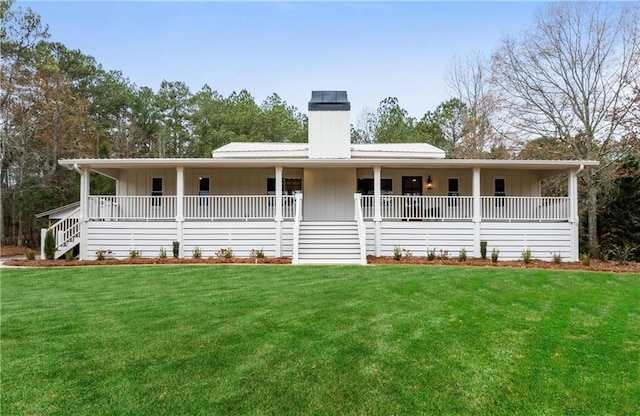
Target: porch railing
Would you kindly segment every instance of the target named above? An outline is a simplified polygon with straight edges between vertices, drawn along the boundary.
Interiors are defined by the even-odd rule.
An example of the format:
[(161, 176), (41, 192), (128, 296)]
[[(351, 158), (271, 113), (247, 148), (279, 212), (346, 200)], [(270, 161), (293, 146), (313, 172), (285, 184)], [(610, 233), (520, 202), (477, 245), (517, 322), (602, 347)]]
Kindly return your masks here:
[(482, 196), (481, 201), (482, 219), (491, 220), (542, 221), (564, 221), (569, 219), (569, 211), (570, 201), (569, 197), (490, 197)]
[[(381, 215), (383, 219), (451, 220), (471, 220), (473, 216), (473, 196), (395, 196), (386, 195), (381, 197)], [(567, 221), (569, 216), (569, 197), (505, 197), (481, 196), (481, 219), (499, 221), (505, 220), (522, 221)], [(373, 219), (375, 212), (375, 200), (373, 196), (362, 196), (361, 203), (364, 219)]]
[(167, 219), (175, 219), (176, 215), (176, 196), (89, 196), (88, 215), (89, 219), (134, 220)]
[[(184, 216), (186, 220), (205, 219), (211, 220), (220, 219), (274, 219), (276, 207), (276, 196), (266, 195), (235, 196), (184, 196)], [(89, 196), (88, 213), (90, 220), (142, 220), (175, 219), (177, 212), (177, 196), (156, 197), (152, 196)], [(282, 213), (284, 219), (292, 219), (295, 215), (295, 195), (282, 196)]]
[[(381, 215), (383, 219), (417, 219), (421, 220), (472, 219), (472, 197), (465, 196), (459, 197), (437, 196), (408, 196), (386, 195), (381, 197)], [(362, 196), (362, 203), (363, 217), (369, 219), (374, 217), (374, 196)]]

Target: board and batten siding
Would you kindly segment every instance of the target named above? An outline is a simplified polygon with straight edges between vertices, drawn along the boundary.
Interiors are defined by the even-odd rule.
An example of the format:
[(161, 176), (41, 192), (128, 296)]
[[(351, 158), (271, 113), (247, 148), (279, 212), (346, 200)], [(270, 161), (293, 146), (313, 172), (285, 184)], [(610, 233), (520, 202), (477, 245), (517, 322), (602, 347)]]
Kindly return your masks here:
[(354, 196), (356, 185), (355, 169), (351, 168), (319, 169), (308, 168), (304, 170), (303, 214), (305, 220), (353, 220), (354, 216)]
[[(414, 256), (426, 256), (428, 249), (435, 249), (439, 255), (440, 250), (447, 250), (450, 257), (457, 256), (462, 247), (470, 254), (473, 247), (473, 223), (469, 222), (382, 222), (381, 227), (381, 256), (393, 256), (394, 245), (410, 250)], [(367, 222), (367, 254), (375, 256), (375, 230), (372, 222)]]
[(249, 222), (237, 221), (229, 221), (217, 222), (184, 222), (183, 239), (184, 257), (191, 258), (196, 247), (201, 249), (203, 257), (215, 257), (217, 251), (223, 248), (231, 248), (235, 257), (249, 257), (252, 249), (263, 250), (265, 256), (271, 257), (275, 256), (276, 226), (275, 221), (253, 221)]
[(487, 241), (487, 257), (489, 257), (493, 248), (499, 249), (499, 260), (515, 260), (520, 259), (524, 250), (529, 248), (532, 254), (532, 258), (551, 261), (554, 254), (560, 254), (564, 261), (569, 261), (571, 257), (571, 224), (563, 222), (543, 222), (537, 223), (515, 222), (483, 222), (480, 227), (480, 239)]
[(152, 222), (125, 221), (121, 222), (105, 221), (89, 221), (87, 225), (87, 259), (95, 259), (97, 250), (108, 250), (112, 252), (107, 256), (119, 259), (129, 258), (132, 250), (139, 251), (142, 257), (159, 257), (160, 248), (164, 247), (170, 257), (172, 252), (172, 242), (176, 240), (177, 232), (177, 223), (170, 221), (162, 222), (158, 221)]

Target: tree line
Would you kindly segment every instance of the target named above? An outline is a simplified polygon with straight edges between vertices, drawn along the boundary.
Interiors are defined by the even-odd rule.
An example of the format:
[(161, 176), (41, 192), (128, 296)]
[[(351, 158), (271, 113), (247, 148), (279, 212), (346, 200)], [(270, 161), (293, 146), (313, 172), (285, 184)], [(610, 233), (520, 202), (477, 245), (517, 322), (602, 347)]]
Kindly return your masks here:
[[(418, 119), (411, 117), (394, 96), (384, 99), (374, 111), (366, 108), (355, 117), (350, 134), (353, 143), (424, 142), (443, 149), (450, 158), (594, 159), (602, 162), (597, 169), (588, 169), (580, 174), (582, 250), (596, 257), (624, 246), (628, 250), (640, 245), (640, 215), (636, 201), (640, 200), (640, 71), (639, 6), (634, 4), (572, 3), (553, 4), (541, 9), (529, 30), (515, 37), (506, 37), (489, 58), (476, 52), (452, 59), (445, 78), (452, 97)], [(34, 214), (78, 200), (78, 179), (75, 173), (63, 170), (57, 164), (58, 158), (183, 157), (209, 157), (212, 150), (233, 141), (279, 142), (305, 142), (307, 138), (307, 117), (274, 92), (259, 104), (246, 89), (224, 96), (208, 85), (193, 93), (183, 81), (163, 81), (157, 91), (131, 83), (122, 72), (104, 69), (93, 57), (51, 41), (47, 26), (35, 12), (15, 6), (14, 1), (1, 0), (0, 6), (2, 57), (0, 103), (0, 135), (3, 244), (38, 245), (40, 224)], [(92, 176), (92, 193), (111, 192), (112, 183)], [(567, 181), (562, 178), (546, 183), (545, 193), (563, 192)], [(640, 260), (640, 247), (635, 255)]]

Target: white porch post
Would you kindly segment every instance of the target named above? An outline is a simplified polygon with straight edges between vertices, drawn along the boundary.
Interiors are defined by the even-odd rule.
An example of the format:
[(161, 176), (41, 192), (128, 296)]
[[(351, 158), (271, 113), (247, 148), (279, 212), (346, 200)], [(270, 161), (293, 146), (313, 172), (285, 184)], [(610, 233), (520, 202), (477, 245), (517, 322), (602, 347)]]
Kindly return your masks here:
[(474, 167), (473, 170), (472, 186), (473, 208), (473, 217), (472, 217), (474, 229), (473, 257), (480, 258), (480, 232), (482, 216), (481, 211), (481, 200), (480, 171), (480, 167)]
[(184, 223), (185, 219), (184, 212), (184, 167), (179, 165), (176, 169), (176, 222), (177, 234), (176, 238), (179, 243), (179, 257), (183, 258), (184, 249), (183, 245)]
[(88, 208), (90, 189), (90, 171), (88, 167), (83, 166), (80, 170), (81, 174), (80, 179), (80, 209), (79, 216), (81, 235), (79, 256), (81, 260), (88, 260), (88, 249), (87, 245), (88, 241), (87, 237), (88, 229)]
[(374, 212), (375, 240), (375, 256), (380, 258), (381, 254), (381, 223), (382, 219), (381, 212), (381, 166), (373, 166), (374, 180)]
[(569, 170), (568, 175), (568, 185), (569, 207), (569, 221), (571, 237), (571, 250), (570, 261), (579, 261), (579, 226), (578, 201), (577, 170)]
[(275, 166), (275, 215), (274, 217), (276, 229), (275, 231), (276, 235), (275, 248), (275, 257), (282, 257), (282, 223), (283, 219), (282, 188), (282, 184), (283, 166)]

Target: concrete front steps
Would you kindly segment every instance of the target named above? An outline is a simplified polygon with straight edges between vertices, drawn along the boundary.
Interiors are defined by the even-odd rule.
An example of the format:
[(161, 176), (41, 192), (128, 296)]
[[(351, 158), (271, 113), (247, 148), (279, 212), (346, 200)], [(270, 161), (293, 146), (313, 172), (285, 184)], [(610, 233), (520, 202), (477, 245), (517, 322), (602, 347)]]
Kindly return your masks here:
[(354, 221), (304, 221), (300, 223), (299, 244), (299, 264), (361, 264), (360, 250), (357, 223)]

